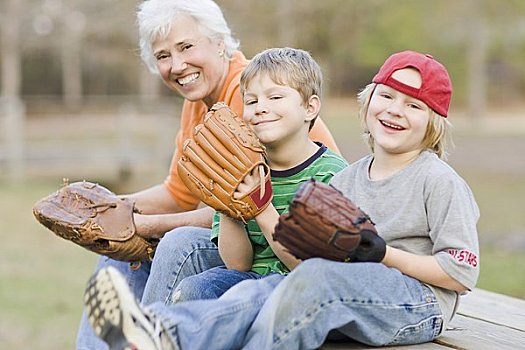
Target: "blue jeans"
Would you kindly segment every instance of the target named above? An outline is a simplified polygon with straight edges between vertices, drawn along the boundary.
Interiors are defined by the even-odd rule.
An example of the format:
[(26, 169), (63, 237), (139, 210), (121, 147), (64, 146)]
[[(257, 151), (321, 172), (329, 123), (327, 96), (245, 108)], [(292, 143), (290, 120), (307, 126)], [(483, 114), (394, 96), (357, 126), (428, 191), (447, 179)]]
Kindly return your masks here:
[(152, 304), (146, 307), (157, 315), (173, 340), (183, 349), (315, 349), (321, 346), (331, 330), (337, 330), (349, 338), (373, 346), (422, 343), (430, 341), (440, 334), (443, 318), (440, 308), (432, 291), (420, 282), (380, 263), (342, 263), (319, 259), (309, 259), (301, 264), (287, 276), (275, 274), (262, 279), (244, 281), (231, 288), (218, 299), (190, 301), (167, 306), (161, 302)]
[(216, 245), (210, 240), (211, 230), (207, 229), (192, 227), (181, 227), (167, 234), (162, 238), (154, 256), (149, 277), (147, 280), (142, 298), (142, 303), (146, 305), (158, 301), (162, 301), (166, 304), (172, 304), (175, 289), (181, 282), (185, 278), (199, 274), (207, 270), (224, 264), (221, 259)]
[(218, 298), (233, 286), (245, 280), (252, 279), (258, 279), (267, 277), (251, 271), (245, 272), (228, 269), (222, 265), (205, 271), (201, 273), (186, 278), (180, 282), (175, 291), (172, 302), (180, 302), (193, 300), (214, 299)]
[[(210, 268), (223, 264), (215, 244), (209, 240), (211, 231), (207, 229), (191, 227), (182, 227), (169, 232), (161, 239), (154, 256), (153, 262), (143, 262), (140, 268), (136, 270), (130, 269), (129, 263), (118, 261), (104, 257), (100, 258), (96, 270), (113, 265), (125, 277), (137, 299), (141, 300), (145, 305), (154, 302), (170, 303), (173, 291), (180, 281), (186, 277), (200, 273)], [(83, 312), (77, 336), (77, 350), (101, 350), (108, 349), (106, 343), (99, 339), (93, 331), (87, 319), (85, 312)]]

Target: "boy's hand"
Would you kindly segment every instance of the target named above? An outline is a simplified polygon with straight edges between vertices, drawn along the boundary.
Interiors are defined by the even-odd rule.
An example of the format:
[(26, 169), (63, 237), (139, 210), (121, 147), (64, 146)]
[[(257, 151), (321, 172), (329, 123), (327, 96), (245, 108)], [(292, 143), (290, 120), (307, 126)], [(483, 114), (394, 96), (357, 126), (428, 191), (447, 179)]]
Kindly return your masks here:
[[(237, 199), (241, 198), (247, 195), (257, 189), (264, 181), (264, 168), (260, 170), (261, 167), (257, 167), (252, 170), (252, 172), (247, 175), (243, 178), (242, 182), (240, 182), (234, 194), (234, 198)], [(262, 197), (264, 197), (264, 190), (261, 194)], [(261, 174), (263, 179), (261, 182)]]

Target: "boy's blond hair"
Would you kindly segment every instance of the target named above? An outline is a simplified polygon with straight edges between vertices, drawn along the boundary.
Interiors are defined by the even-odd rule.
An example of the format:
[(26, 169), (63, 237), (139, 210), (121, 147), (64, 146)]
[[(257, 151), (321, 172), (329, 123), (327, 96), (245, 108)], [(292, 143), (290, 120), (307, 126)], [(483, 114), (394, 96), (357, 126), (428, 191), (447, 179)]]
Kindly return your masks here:
[[(431, 109), (430, 110), (430, 117), (426, 132), (422, 142), (422, 150), (430, 150), (437, 154), (439, 158), (446, 159), (447, 155), (447, 146), (452, 143), (451, 136), (451, 125), (448, 120)], [(368, 146), (373, 153), (374, 150), (374, 140), (366, 125), (366, 114), (367, 114), (371, 98), (376, 88), (377, 84), (371, 83), (358, 93), (359, 112), (358, 116), (364, 131), (363, 136)]]
[[(304, 104), (308, 104), (310, 98), (315, 95), (321, 97), (322, 89), (322, 72), (320, 67), (308, 52), (300, 49), (286, 47), (284, 48), (274, 48), (268, 49), (257, 54), (250, 62), (244, 70), (240, 79), (240, 90), (242, 95), (245, 95), (246, 86), (255, 78), (263, 74), (267, 74), (270, 79), (276, 84), (289, 86), (297, 91), (302, 98)], [(312, 128), (317, 117), (310, 122), (310, 129)]]

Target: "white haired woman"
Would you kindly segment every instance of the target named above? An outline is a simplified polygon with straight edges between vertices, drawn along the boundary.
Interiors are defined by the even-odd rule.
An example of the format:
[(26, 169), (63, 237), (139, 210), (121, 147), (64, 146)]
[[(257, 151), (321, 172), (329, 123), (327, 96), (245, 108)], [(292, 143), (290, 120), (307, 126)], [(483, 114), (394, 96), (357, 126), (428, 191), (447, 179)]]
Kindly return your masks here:
[[(176, 146), (168, 176), (163, 183), (129, 195), (134, 200), (141, 213), (134, 216), (137, 233), (143, 237), (163, 239), (157, 248), (153, 262), (143, 262), (139, 269), (131, 269), (129, 264), (104, 257), (100, 258), (97, 269), (112, 265), (124, 275), (137, 298), (141, 299), (146, 287), (149, 300), (143, 300), (144, 304), (159, 300), (169, 302), (173, 288), (185, 277), (222, 264), (216, 246), (208, 239), (214, 211), (209, 207), (197, 209), (199, 202), (179, 179), (176, 164), (181, 155), (183, 141), (188, 138), (195, 126), (202, 122), (204, 116), (212, 105), (220, 101), (225, 102), (239, 115), (243, 115), (243, 104), (239, 88), (240, 76), (248, 61), (239, 49), (239, 42), (234, 38), (219, 6), (213, 0), (148, 0), (140, 4), (137, 12), (141, 57), (152, 73), (159, 75), (164, 84), (184, 99), (179, 130), (176, 136)], [(83, 315), (77, 338), (77, 349), (106, 349), (107, 345), (97, 338)], [(311, 138), (338, 152), (335, 142), (323, 121), (318, 119), (310, 132)], [(152, 269), (162, 275), (150, 280), (159, 281), (156, 285), (147, 284), (152, 264), (165, 264), (169, 262), (175, 269)]]

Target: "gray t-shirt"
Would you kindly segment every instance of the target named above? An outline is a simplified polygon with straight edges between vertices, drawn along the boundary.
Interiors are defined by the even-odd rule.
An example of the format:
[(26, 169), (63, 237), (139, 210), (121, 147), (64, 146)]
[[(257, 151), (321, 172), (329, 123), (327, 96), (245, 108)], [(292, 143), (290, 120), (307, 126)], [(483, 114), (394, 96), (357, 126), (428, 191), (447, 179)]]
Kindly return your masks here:
[[(479, 210), (472, 193), (465, 181), (447, 164), (430, 151), (424, 151), (406, 167), (388, 178), (376, 181), (370, 180), (368, 170), (373, 159), (373, 154), (362, 158), (334, 176), (330, 183), (340, 190), (375, 221), (377, 231), (389, 246), (420, 255), (433, 255), (445, 272), (468, 288), (473, 289), (479, 276), (479, 247), (476, 225), (479, 218)], [(456, 308), (458, 293), (438, 287), (429, 285), (435, 294), (442, 310), (446, 324), (451, 319)]]

